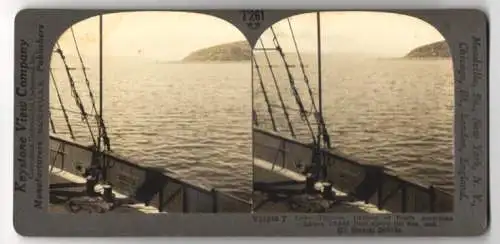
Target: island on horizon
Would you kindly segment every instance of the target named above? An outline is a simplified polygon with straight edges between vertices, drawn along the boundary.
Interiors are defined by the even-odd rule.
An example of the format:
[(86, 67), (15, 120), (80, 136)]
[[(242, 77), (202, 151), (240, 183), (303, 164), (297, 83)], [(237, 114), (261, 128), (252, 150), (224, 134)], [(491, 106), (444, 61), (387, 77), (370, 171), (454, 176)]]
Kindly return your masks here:
[(236, 42), (226, 43), (197, 50), (191, 53), (181, 60), (183, 62), (221, 62), (250, 61), (252, 53), (251, 48), (247, 41), (238, 41)]
[[(252, 51), (250, 46), (247, 41), (237, 41), (235, 42), (225, 43), (197, 50), (191, 53), (180, 61), (184, 63), (189, 62), (233, 62), (250, 61), (252, 56)], [(451, 58), (451, 53), (448, 44), (444, 41), (439, 41), (415, 48), (402, 57), (405, 59), (424, 59), (447, 58)]]
[(451, 53), (448, 44), (444, 41), (438, 41), (440, 42), (436, 42), (424, 45), (416, 48), (410, 51), (408, 54), (404, 56), (404, 58), (413, 59), (435, 58), (449, 58), (451, 57)]

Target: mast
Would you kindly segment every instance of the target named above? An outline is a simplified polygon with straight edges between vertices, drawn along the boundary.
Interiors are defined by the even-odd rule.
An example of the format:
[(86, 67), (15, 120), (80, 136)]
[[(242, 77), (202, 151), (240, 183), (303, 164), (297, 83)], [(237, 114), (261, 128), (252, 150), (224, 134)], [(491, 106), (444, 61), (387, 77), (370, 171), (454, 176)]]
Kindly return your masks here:
[(102, 129), (103, 123), (102, 125), (103, 107), (103, 25), (102, 14), (100, 14), (99, 17), (99, 127), (98, 129), (99, 133), (98, 148), (99, 152), (101, 149), (102, 133)]
[(318, 55), (317, 53), (318, 62), (317, 66), (318, 66), (318, 114), (319, 117), (317, 121), (318, 121), (318, 128), (317, 149), (319, 166), (320, 172), (318, 176), (322, 174), (322, 177), (326, 177), (326, 171), (324, 167), (322, 148), (322, 139), (324, 139), (324, 132), (325, 132), (323, 116), (322, 95), (322, 69), (321, 46), (321, 29), (320, 12), (318, 11), (316, 16), (317, 18), (317, 43)]
[(318, 10), (317, 15), (317, 45), (318, 53), (317, 57), (318, 59), (318, 90), (318, 105), (319, 120), (318, 127), (318, 146), (321, 147), (321, 140), (323, 128), (322, 129), (323, 119), (322, 98), (322, 75), (321, 71), (322, 67), (321, 58), (321, 26), (320, 17), (320, 13)]
[(100, 147), (102, 143), (104, 130), (103, 113), (103, 17), (101, 13), (99, 16), (99, 98), (100, 96), (99, 103), (99, 129), (98, 152), (100, 155), (100, 165), (102, 172), (102, 181), (107, 182), (107, 168), (108, 166), (106, 162), (106, 158), (103, 152), (105, 149)]

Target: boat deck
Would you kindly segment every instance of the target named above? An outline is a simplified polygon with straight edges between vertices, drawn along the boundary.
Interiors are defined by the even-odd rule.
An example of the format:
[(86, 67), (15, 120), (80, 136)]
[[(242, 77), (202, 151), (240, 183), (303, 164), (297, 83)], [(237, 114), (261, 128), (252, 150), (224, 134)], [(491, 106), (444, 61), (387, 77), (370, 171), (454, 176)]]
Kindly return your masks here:
[[(160, 213), (155, 207), (146, 206), (128, 198), (126, 196), (114, 191), (116, 206), (106, 202), (100, 197), (92, 197), (86, 196), (85, 189), (85, 178), (70, 173), (57, 168), (53, 168), (50, 174), (50, 197), (49, 212), (54, 213), (104, 213), (108, 212), (133, 214), (134, 213), (142, 214), (153, 213)], [(102, 186), (97, 185), (96, 190), (102, 189)], [(72, 206), (70, 210), (70, 205)]]
[[(336, 197), (332, 200), (327, 200), (322, 197), (320, 193), (314, 194), (305, 194), (301, 192), (305, 185), (306, 177), (302, 175), (259, 159), (254, 159), (254, 189), (256, 189), (253, 194), (253, 205), (254, 212), (289, 212), (304, 213), (311, 212), (366, 213), (390, 213), (387, 211), (378, 209), (375, 205), (356, 200), (350, 197), (345, 193), (337, 189), (332, 188), (333, 193)], [(317, 190), (322, 191), (321, 183), (314, 186)]]

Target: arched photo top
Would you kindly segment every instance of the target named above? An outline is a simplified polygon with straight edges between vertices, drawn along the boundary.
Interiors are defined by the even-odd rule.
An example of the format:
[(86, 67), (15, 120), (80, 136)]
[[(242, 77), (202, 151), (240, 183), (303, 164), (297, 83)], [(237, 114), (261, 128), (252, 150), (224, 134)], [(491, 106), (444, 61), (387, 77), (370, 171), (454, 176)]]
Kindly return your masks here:
[[(274, 164), (303, 175), (310, 174), (313, 180), (330, 182), (332, 186), (342, 192), (358, 192), (358, 200), (377, 204), (377, 209), (392, 212), (431, 212), (438, 208), (424, 199), (430, 199), (433, 193), (426, 189), (441, 189), (446, 202), (439, 211), (448, 212), (453, 211), (454, 171), (454, 85), (452, 61), (449, 48), (443, 36), (435, 27), (420, 19), (401, 14), (380, 12), (333, 11), (299, 14), (277, 22), (264, 32), (254, 49), (254, 114), (255, 119), (254, 154), (257, 159), (254, 181), (267, 182), (270, 174), (278, 175), (280, 170), (274, 170)], [(388, 189), (385, 185), (377, 189), (371, 187), (386, 176), (370, 177), (368, 164), (389, 170), (403, 185), (426, 186), (419, 203), (413, 201), (410, 207), (406, 196), (388, 197), (382, 201), (374, 196)], [(261, 204), (255, 211), (273, 212), (274, 204)], [(330, 210), (321, 209), (322, 212), (348, 212), (353, 209), (336, 209)], [(282, 153), (285, 144), (290, 143), (295, 149)], [(268, 141), (279, 141), (274, 148), (270, 147)], [(267, 193), (263, 186), (256, 191)], [(264, 193), (256, 199), (266, 199)], [(284, 211), (296, 212), (297, 208)], [(323, 150), (324, 154), (313, 152)]]
[[(240, 30), (224, 19), (212, 15), (200, 13), (180, 11), (133, 11), (103, 14), (103, 51), (105, 55), (118, 56), (133, 56), (139, 53), (167, 61), (176, 61), (181, 60), (197, 49), (209, 48), (224, 43), (241, 42), (246, 43), (246, 39)], [(67, 54), (77, 54), (71, 30), (74, 30), (78, 43), (79, 51), (89, 56), (99, 56), (99, 16), (94, 16), (75, 23), (60, 35), (57, 42), (62, 46), (67, 47)]]
[[(371, 11), (320, 11), (320, 21), (321, 43), (328, 43), (321, 46), (321, 53), (353, 53), (386, 58), (396, 58), (408, 56), (418, 57), (423, 54), (427, 57), (446, 58), (450, 57), (450, 51), (445, 39), (441, 32), (429, 23), (419, 18), (399, 13)], [(317, 53), (318, 42), (317, 38), (318, 28), (317, 11), (290, 16), (277, 22), (263, 32), (261, 39), (266, 46), (273, 45), (273, 31), (278, 38), (283, 50), (294, 50), (294, 39), (301, 52), (308, 53)], [(430, 53), (419, 53), (421, 47), (427, 47), (423, 50)], [(254, 47), (260, 47), (260, 40)]]
[[(210, 189), (215, 189), (230, 198), (229, 203), (239, 205), (236, 210), (218, 204), (218, 212), (236, 211), (248, 213), (250, 206), (248, 201), (251, 190), (251, 125), (249, 120), (251, 108), (250, 62), (239, 62), (251, 59), (251, 49), (242, 33), (225, 20), (205, 14), (184, 12), (147, 11), (137, 12), (108, 13), (81, 21), (71, 27), (60, 37), (51, 64), (50, 116), (52, 135), (59, 137), (68, 135), (72, 138), (63, 142), (75, 142), (79, 145), (90, 145), (106, 155), (119, 155), (124, 164), (152, 168), (158, 173), (169, 171), (179, 184), (194, 185), (193, 194), (199, 194), (201, 201), (178, 200), (180, 207), (172, 207), (168, 213), (187, 205), (198, 206), (186, 212), (206, 211), (214, 205)], [(125, 189), (127, 194), (136, 194), (145, 189), (138, 179), (137, 184), (130, 186), (115, 182), (115, 189)], [(111, 181), (118, 180), (114, 177), (123, 171), (117, 167), (106, 172)], [(157, 206), (160, 212), (166, 206)], [(163, 186), (153, 185), (156, 190)]]

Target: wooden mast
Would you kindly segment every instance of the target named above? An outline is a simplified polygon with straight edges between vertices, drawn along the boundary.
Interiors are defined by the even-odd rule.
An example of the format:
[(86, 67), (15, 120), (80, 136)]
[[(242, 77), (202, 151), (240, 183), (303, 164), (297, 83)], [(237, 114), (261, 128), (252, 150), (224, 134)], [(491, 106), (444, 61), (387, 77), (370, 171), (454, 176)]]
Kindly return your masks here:
[(99, 16), (99, 99), (99, 125), (100, 125), (98, 129), (99, 133), (98, 148), (98, 152), (100, 155), (100, 164), (102, 171), (102, 176), (105, 183), (107, 180), (107, 169), (108, 167), (106, 163), (106, 159), (104, 153), (104, 148), (102, 148), (103, 132), (103, 125), (104, 127), (103, 120), (103, 17), (101, 13)]
[(318, 60), (317, 59), (318, 65), (317, 63), (318, 69), (318, 93), (319, 91), (318, 98), (318, 113), (319, 118), (318, 129), (318, 144), (320, 148), (321, 146), (321, 142), (323, 131), (322, 125), (323, 123), (322, 99), (322, 74), (321, 45), (321, 26), (320, 17), (320, 13), (318, 10), (317, 15), (317, 46), (318, 52), (317, 56)]
[(99, 120), (98, 137), (99, 135), (98, 142), (98, 150), (101, 151), (102, 132), (103, 110), (103, 25), (102, 14), (100, 14), (99, 17)]

